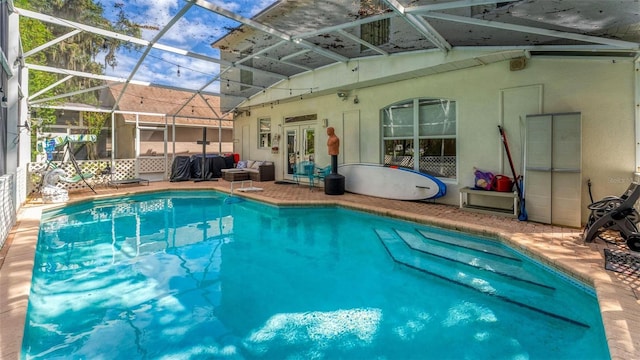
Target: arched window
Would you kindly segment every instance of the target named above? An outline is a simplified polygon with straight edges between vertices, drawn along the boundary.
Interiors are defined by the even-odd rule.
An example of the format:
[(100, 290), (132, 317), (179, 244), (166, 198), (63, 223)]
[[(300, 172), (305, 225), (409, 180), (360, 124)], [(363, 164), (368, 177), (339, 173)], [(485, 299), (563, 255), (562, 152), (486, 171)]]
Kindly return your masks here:
[(442, 99), (421, 98), (404, 101), (386, 107), (382, 112), (382, 128), (384, 164), (405, 167), (442, 178), (455, 179), (457, 175), (456, 157), (457, 153), (456, 140), (457, 133), (456, 120), (456, 102), (452, 100)]

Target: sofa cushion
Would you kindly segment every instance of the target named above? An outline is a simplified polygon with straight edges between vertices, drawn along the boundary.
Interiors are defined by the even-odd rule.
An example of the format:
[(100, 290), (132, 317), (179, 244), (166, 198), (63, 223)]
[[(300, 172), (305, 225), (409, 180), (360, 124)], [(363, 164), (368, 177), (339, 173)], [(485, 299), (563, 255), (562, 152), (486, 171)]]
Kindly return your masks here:
[(255, 162), (254, 160), (247, 160), (246, 163), (246, 168), (252, 168), (252, 167)]
[(231, 168), (227, 169), (221, 169), (221, 172), (224, 173), (237, 173), (246, 171), (248, 169)]
[(224, 157), (225, 163), (225, 168), (233, 168), (234, 163), (234, 159), (233, 155), (228, 155)]
[(255, 161), (249, 168), (253, 169), (257, 169), (262, 165), (262, 161)]

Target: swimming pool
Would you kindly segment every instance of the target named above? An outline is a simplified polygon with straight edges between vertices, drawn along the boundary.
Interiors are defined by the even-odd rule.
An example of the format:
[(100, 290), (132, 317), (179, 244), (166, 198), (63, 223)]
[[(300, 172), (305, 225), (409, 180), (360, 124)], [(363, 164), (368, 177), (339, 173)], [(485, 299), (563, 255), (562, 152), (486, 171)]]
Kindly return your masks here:
[(597, 301), (589, 289), (560, 276), (491, 241), (408, 222), (394, 220), (338, 208), (278, 208), (249, 201), (225, 203), (226, 195), (213, 192), (165, 192), (76, 205), (43, 214), (22, 352), (24, 358), (381, 358), (396, 359), (419, 358), (533, 358), (600, 359), (609, 357)]

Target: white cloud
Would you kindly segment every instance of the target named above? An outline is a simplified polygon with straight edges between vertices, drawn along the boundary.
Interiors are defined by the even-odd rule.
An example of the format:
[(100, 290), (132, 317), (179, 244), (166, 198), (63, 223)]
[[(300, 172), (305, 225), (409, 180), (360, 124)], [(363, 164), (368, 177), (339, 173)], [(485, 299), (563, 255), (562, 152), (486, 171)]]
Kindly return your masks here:
[(266, 8), (272, 4), (275, 3), (275, 0), (260, 0), (255, 3), (250, 11), (250, 16), (252, 17)]
[[(186, 14), (160, 39), (159, 43), (190, 51), (196, 52), (209, 56), (215, 56), (215, 50), (210, 47), (211, 43), (225, 34), (229, 28), (237, 26), (236, 22), (197, 6), (192, 6)], [(167, 84), (189, 84), (188, 88), (198, 88), (213, 78), (220, 70), (217, 64), (191, 58), (168, 52), (153, 50), (137, 72), (134, 78), (138, 80)], [(156, 27), (157, 29), (143, 29), (142, 37), (150, 41), (175, 15), (187, 3), (181, 0), (131, 0), (124, 3), (124, 10), (130, 20), (145, 27)], [(250, 18), (275, 1), (273, 0), (243, 0), (231, 1), (209, 0), (212, 4)], [(142, 52), (118, 52), (118, 65), (115, 69), (107, 68), (105, 73), (112, 76), (127, 78), (137, 62)], [(112, 15), (116, 0), (106, 0), (102, 2)], [(100, 54), (96, 60), (104, 63), (104, 54)], [(179, 65), (181, 76), (176, 76)], [(218, 87), (218, 82), (212, 85)]]
[[(170, 44), (174, 46), (182, 45), (188, 49), (192, 49), (199, 44), (204, 44), (208, 46), (216, 39), (222, 36), (226, 31), (213, 18), (197, 16), (198, 17), (183, 18), (174, 25), (162, 38), (162, 43)], [(218, 24), (218, 26), (212, 26), (212, 24)]]

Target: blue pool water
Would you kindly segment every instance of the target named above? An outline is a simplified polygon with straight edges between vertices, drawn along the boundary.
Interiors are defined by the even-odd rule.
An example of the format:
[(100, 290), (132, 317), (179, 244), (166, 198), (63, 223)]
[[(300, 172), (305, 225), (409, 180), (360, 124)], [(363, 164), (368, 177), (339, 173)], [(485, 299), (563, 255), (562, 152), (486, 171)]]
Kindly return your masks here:
[(337, 208), (278, 208), (249, 201), (225, 202), (226, 195), (213, 192), (165, 192), (74, 205), (44, 214), (37, 247), (22, 358), (47, 359), (544, 359), (604, 359), (609, 357), (597, 301), (589, 288), (534, 263), (511, 250), (486, 239)]

